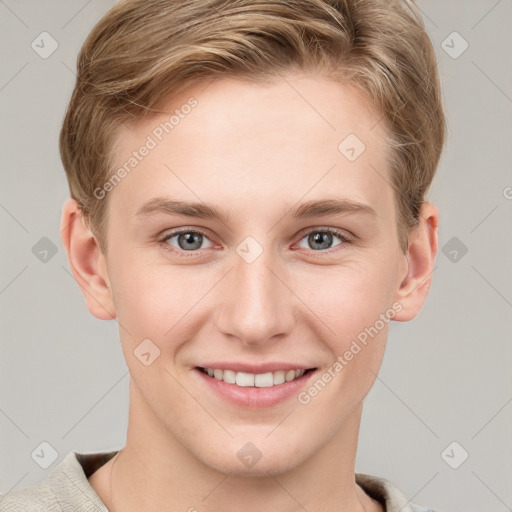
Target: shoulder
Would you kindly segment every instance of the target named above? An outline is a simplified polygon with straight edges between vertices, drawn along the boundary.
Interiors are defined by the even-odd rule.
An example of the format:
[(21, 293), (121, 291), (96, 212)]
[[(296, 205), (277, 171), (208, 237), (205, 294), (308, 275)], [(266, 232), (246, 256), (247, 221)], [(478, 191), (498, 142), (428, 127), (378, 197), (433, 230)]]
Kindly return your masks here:
[[(16, 490), (0, 495), (0, 512), (74, 512), (78, 510), (86, 512), (105, 512), (108, 510), (89, 484), (84, 468), (84, 461), (94, 464), (111, 454), (81, 454), (74, 452), (69, 452), (67, 456), (51, 471), (43, 481), (24, 489)], [(87, 473), (92, 468), (86, 465)]]
[(409, 501), (399, 489), (392, 484), (390, 480), (372, 475), (360, 473), (356, 473), (356, 483), (369, 495), (384, 505), (386, 512), (440, 512), (434, 509), (414, 504)]
[(23, 512), (63, 512), (53, 492), (45, 482), (41, 482), (32, 486), (0, 495), (0, 512), (12, 512), (16, 511)]

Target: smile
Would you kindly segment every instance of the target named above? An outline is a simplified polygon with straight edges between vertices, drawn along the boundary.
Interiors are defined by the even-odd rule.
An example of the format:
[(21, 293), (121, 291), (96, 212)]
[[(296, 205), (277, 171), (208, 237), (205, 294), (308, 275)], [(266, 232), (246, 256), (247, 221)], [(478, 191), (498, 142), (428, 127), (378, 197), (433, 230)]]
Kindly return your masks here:
[(286, 382), (290, 382), (301, 377), (306, 373), (312, 371), (313, 369), (280, 370), (272, 372), (261, 373), (257, 374), (231, 370), (227, 369), (199, 368), (202, 372), (215, 379), (223, 382), (241, 387), (255, 387), (260, 388), (278, 386)]

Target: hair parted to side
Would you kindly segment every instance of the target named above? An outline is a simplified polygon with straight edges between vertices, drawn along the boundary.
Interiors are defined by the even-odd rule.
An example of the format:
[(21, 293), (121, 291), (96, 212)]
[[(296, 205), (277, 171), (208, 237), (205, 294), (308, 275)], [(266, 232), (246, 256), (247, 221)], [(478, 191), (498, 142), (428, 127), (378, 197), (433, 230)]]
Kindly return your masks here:
[(76, 83), (60, 134), (60, 150), (72, 197), (77, 200), (103, 252), (107, 250), (105, 229), (107, 197), (99, 200), (93, 191), (106, 183), (113, 172), (116, 135), (121, 124), (150, 115), (162, 101), (200, 80), (227, 76), (256, 81), (275, 78), (283, 71), (294, 70), (317, 71), (343, 83), (350, 83), (363, 91), (369, 102), (381, 116), (389, 136), (391, 181), (395, 191), (400, 248), (407, 253), (409, 230), (418, 224), (420, 208), (437, 169), (445, 138), (445, 122), (435, 53), (416, 7), (407, 0), (120, 0), (97, 24), (86, 39), (78, 57)]

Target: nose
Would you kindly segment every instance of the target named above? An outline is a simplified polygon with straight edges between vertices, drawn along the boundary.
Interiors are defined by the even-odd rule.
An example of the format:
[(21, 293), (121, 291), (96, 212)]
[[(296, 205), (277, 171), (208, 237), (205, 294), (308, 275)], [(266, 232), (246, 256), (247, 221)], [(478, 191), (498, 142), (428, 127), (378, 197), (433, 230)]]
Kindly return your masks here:
[(271, 249), (265, 249), (255, 261), (249, 262), (236, 254), (234, 256), (234, 267), (225, 280), (221, 291), (222, 299), (217, 312), (217, 327), (224, 335), (235, 337), (245, 345), (261, 345), (289, 334), (293, 328), (295, 320), (295, 309), (297, 305), (297, 299), (286, 283), (286, 273), (282, 265), (276, 263), (277, 259), (271, 255)]

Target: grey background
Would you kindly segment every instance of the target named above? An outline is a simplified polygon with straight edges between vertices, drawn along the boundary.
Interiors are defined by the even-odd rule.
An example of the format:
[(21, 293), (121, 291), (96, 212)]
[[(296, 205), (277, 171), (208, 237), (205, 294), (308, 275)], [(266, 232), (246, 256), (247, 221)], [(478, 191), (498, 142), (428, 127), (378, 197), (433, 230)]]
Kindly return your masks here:
[[(388, 478), (413, 502), (446, 511), (476, 511), (497, 512), (512, 510), (512, 345), (511, 341), (512, 281), (511, 263), (512, 249), (512, 176), (510, 172), (512, 132), (511, 0), (424, 0), (419, 4), (438, 55), (449, 127), (448, 142), (429, 198), (441, 211), (440, 244), (430, 295), (418, 317), (410, 323), (391, 323), (387, 352), (378, 379), (367, 398), (362, 422), (356, 470)], [(2, 232), (0, 288), (1, 324), (0, 391), (0, 493), (4, 493), (40, 482), (69, 451), (106, 451), (124, 446), (128, 407), (128, 373), (118, 341), (117, 323), (97, 320), (88, 313), (83, 298), (70, 273), (59, 235), (60, 210), (69, 194), (57, 147), (59, 127), (73, 86), (76, 54), (89, 31), (113, 1), (58, 1), (0, 0), (0, 80), (1, 152), (0, 224)], [(44, 30), (58, 42), (58, 49), (44, 60), (30, 46)], [(30, 455), (45, 440), (59, 455), (47, 470), (40, 467)], [(56, 245), (56, 255), (40, 253), (48, 244), (44, 236)], [(445, 462), (460, 463), (462, 450), (469, 452), (469, 458), (455, 470)], [(454, 30), (470, 45), (459, 57), (452, 57), (464, 47)], [(460, 446), (444, 451), (455, 440)]]

